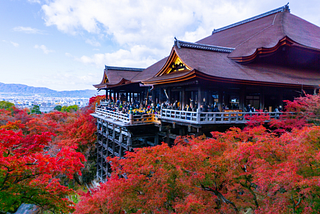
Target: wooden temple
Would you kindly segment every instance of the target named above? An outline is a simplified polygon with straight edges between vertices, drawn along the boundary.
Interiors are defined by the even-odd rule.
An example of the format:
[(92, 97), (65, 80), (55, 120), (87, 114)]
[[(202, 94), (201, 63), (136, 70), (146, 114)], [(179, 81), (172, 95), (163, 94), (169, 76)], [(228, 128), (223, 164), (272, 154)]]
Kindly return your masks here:
[[(107, 102), (102, 102), (93, 115), (97, 119), (98, 139), (97, 143), (98, 159), (98, 168), (97, 175), (100, 180), (105, 180), (111, 173), (110, 165), (106, 160), (107, 156), (114, 156), (123, 157), (126, 151), (131, 151), (135, 148), (157, 145), (162, 142), (172, 143), (175, 138), (180, 135), (198, 135), (226, 127), (245, 124), (247, 114), (257, 114), (248, 110), (249, 103), (254, 109), (261, 110), (273, 117), (279, 117), (279, 112), (275, 110), (284, 105), (283, 100), (291, 100), (306, 93), (313, 94), (319, 89), (320, 79), (320, 27), (306, 21), (290, 13), (290, 8), (286, 5), (281, 7), (239, 22), (218, 29), (214, 29), (211, 35), (194, 43), (176, 39), (169, 55), (146, 69), (136, 68), (127, 68), (106, 66), (101, 83), (94, 86), (99, 90), (105, 90), (107, 98), (115, 103), (119, 101), (129, 103), (136, 102), (156, 105), (164, 103), (174, 103), (176, 108), (162, 108), (156, 112), (143, 114), (123, 113), (106, 108)], [(215, 107), (215, 111), (207, 110), (211, 106)], [(186, 109), (192, 107), (192, 110)]]

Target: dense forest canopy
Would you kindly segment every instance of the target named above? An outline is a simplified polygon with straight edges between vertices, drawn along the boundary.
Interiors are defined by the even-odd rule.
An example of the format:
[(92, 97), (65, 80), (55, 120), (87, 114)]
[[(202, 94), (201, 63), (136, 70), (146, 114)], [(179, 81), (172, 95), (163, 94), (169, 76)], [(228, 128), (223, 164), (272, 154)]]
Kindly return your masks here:
[(164, 143), (158, 146), (138, 149), (134, 152), (128, 152), (125, 159), (111, 158), (107, 159), (112, 163), (113, 171), (111, 178), (93, 193), (84, 195), (76, 206), (76, 213), (199, 213), (317, 213), (320, 208), (320, 152), (320, 128), (319, 124), (320, 112), (320, 95), (307, 95), (292, 102), (287, 101), (286, 109), (287, 113), (279, 120), (274, 120), (267, 124), (264, 122), (271, 119), (266, 115), (254, 116), (243, 130), (236, 128), (231, 128), (225, 132), (212, 132), (212, 138), (198, 137), (183, 137), (176, 139), (175, 145), (171, 147)]
[(57, 213), (67, 213), (74, 210), (74, 203), (66, 197), (74, 194), (75, 185), (81, 185), (93, 179), (95, 174), (95, 152), (94, 143), (96, 140), (95, 132), (96, 128), (94, 118), (89, 115), (94, 111), (95, 102), (102, 98), (101, 96), (90, 99), (90, 105), (77, 111), (76, 109), (63, 112), (56, 111), (42, 114), (38, 112), (18, 109), (14, 105), (4, 101), (0, 102), (0, 213), (14, 212), (22, 203), (36, 204), (43, 209)]
[[(292, 102), (287, 101), (286, 109), (287, 113), (280, 119), (265, 123), (269, 119), (267, 115), (254, 116), (244, 129), (232, 128), (225, 132), (212, 132), (212, 137), (181, 137), (177, 139), (174, 146), (170, 147), (164, 143), (154, 147), (142, 148), (126, 154), (125, 159), (111, 158), (107, 159), (112, 163), (113, 171), (111, 178), (97, 189), (85, 193), (78, 188), (91, 181), (95, 175), (95, 135), (96, 127), (94, 118), (90, 115), (102, 96), (92, 98), (88, 107), (64, 112), (55, 111), (43, 114), (31, 114), (25, 110), (18, 109), (7, 103), (0, 104), (0, 213), (13, 212), (23, 203), (36, 204), (44, 210), (60, 213), (221, 213), (316, 213), (320, 208), (320, 143), (320, 95), (307, 95)], [(82, 195), (79, 202), (70, 200), (75, 193)]]

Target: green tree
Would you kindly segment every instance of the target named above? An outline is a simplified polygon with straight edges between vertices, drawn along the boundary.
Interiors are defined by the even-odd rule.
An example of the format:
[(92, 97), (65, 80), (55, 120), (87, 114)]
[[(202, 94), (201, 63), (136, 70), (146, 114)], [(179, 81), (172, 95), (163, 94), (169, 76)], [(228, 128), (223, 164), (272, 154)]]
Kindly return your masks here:
[(61, 113), (62, 107), (61, 105), (58, 105), (54, 107), (54, 110), (60, 111)]
[(40, 107), (38, 105), (34, 105), (31, 110), (31, 114), (41, 114)]
[(61, 109), (62, 112), (75, 112), (80, 108), (76, 105), (72, 105), (70, 106), (63, 106)]
[(0, 109), (6, 109), (7, 110), (13, 107), (15, 105), (13, 103), (6, 101), (0, 101)]

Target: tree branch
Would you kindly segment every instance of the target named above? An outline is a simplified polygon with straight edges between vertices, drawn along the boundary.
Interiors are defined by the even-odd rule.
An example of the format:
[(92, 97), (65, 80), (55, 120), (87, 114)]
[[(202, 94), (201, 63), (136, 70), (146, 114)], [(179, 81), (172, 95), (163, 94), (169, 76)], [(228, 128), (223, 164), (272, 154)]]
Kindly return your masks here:
[(203, 186), (205, 185), (200, 184), (202, 189), (208, 191), (213, 192), (219, 199), (221, 201), (228, 204), (231, 204), (236, 212), (238, 213), (239, 211), (235, 204), (231, 201), (227, 199), (218, 191), (208, 187)]

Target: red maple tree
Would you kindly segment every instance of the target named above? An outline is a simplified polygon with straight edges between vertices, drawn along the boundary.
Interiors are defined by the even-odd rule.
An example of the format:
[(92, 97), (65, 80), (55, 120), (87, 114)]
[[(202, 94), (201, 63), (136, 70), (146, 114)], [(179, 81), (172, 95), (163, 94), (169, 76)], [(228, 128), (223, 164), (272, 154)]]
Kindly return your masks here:
[[(41, 207), (45, 210), (49, 210), (54, 212), (67, 213), (73, 210), (74, 203), (66, 198), (75, 192), (74, 190), (66, 186), (73, 178), (77, 181), (82, 180), (82, 172), (88, 172), (86, 158), (91, 156), (94, 150), (95, 134), (95, 123), (93, 119), (90, 115), (93, 111), (93, 107), (89, 106), (76, 112), (60, 112), (56, 111), (43, 114), (28, 114), (28, 111), (18, 109), (13, 106), (11, 109), (0, 109), (0, 212), (14, 211), (23, 203), (35, 204)], [(92, 176), (86, 180), (92, 179)]]
[[(319, 115), (318, 109), (319, 97), (314, 97), (310, 95), (287, 104), (287, 110), (290, 116), (277, 125), (277, 129), (282, 130), (281, 133), (264, 127), (264, 123), (252, 123), (251, 127), (246, 129), (232, 128), (223, 133), (213, 131), (212, 138), (207, 139), (187, 137), (178, 139), (173, 147), (164, 144), (149, 148), (141, 148), (126, 154), (126, 159), (111, 158), (107, 159), (112, 163), (113, 171), (111, 178), (91, 194), (85, 194), (77, 205), (75, 213), (238, 213), (243, 212), (266, 213), (313, 213), (320, 209), (320, 158), (319, 145), (320, 128), (317, 123)], [(297, 107), (301, 104), (301, 108), (291, 109), (291, 104)], [(302, 124), (301, 118), (305, 119)]]

